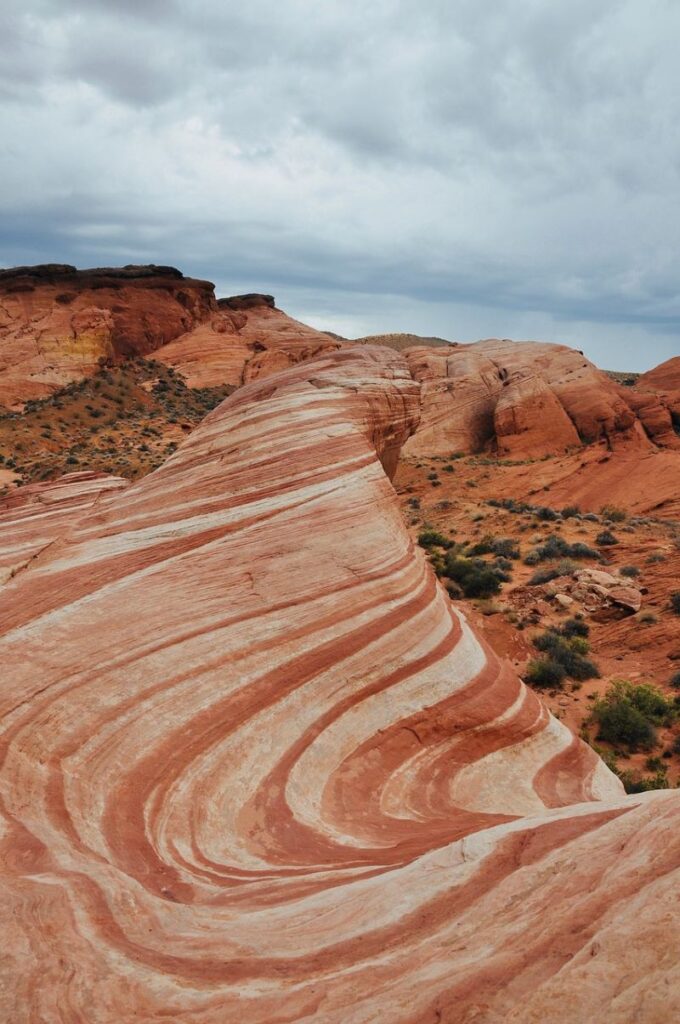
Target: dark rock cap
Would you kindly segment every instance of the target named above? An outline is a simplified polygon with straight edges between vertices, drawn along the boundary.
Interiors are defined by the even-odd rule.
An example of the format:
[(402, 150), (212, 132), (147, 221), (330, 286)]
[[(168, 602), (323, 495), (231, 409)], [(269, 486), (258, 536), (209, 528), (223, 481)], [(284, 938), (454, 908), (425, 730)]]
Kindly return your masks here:
[(266, 306), (271, 308), (275, 308), (275, 300), (272, 295), (257, 293), (248, 293), (240, 295), (218, 299), (218, 306), (222, 308), (229, 308), (235, 310), (242, 310), (259, 306)]

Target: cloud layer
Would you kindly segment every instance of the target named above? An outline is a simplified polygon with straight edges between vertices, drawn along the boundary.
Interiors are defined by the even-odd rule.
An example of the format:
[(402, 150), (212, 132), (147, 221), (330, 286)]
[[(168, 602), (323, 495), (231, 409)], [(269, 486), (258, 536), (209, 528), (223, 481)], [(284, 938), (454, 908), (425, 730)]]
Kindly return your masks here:
[(679, 6), (671, 0), (499, 0), (491, 6), (465, 0), (322, 0), (250, 0), (249, 5), (213, 0), (15, 0), (0, 11), (0, 106), (3, 126), (0, 165), (1, 264), (65, 260), (81, 265), (138, 261), (169, 262), (216, 281), (221, 291), (251, 288), (272, 291), (290, 312), (351, 333), (401, 329), (462, 339), (491, 335), (544, 337), (576, 344), (603, 366), (643, 369), (679, 351), (680, 300), (675, 263), (680, 215), (680, 136), (677, 131)]

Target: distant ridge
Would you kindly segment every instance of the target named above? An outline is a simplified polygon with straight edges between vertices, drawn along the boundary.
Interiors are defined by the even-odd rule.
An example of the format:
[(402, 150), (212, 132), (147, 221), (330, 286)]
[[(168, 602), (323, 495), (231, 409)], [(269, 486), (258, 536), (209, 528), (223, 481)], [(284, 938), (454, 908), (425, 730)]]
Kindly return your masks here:
[(436, 347), (449, 346), (454, 347), (458, 344), (439, 337), (425, 337), (407, 333), (389, 333), (362, 337), (355, 339), (355, 344), (378, 345), (388, 347), (396, 351), (402, 351), (408, 348), (418, 346)]

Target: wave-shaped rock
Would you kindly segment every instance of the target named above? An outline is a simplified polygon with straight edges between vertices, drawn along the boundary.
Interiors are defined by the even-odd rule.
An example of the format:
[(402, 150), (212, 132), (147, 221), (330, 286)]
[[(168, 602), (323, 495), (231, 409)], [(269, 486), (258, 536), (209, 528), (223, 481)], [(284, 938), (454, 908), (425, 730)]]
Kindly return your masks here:
[(444, 592), (403, 526), (388, 476), (421, 414), (420, 387), (396, 352), (356, 347), (245, 386), (223, 403), (158, 471), (94, 507), (0, 590), (2, 688), (0, 860), (1, 1016), (14, 1022), (115, 1024), (166, 1020), (213, 1024), (420, 1022), (666, 1022), (677, 1015), (679, 926), (674, 908), (680, 876), (680, 799), (676, 792), (629, 797), (591, 749), (572, 736), (488, 649)]

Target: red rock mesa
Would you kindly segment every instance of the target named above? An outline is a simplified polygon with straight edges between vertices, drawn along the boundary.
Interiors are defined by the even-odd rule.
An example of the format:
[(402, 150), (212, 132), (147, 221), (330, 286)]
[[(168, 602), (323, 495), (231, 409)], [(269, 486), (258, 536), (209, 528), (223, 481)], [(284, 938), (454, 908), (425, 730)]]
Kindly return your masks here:
[(0, 1017), (20, 1023), (190, 1021), (201, 1024), (500, 1022), (666, 1024), (680, 1014), (680, 921), (676, 909), (680, 869), (680, 794), (668, 790), (629, 798), (592, 750), (571, 735), (491, 652), (452, 605), (404, 528), (388, 476), (421, 414), (421, 388), (402, 356), (381, 349), (339, 351), (243, 387), (218, 407), (157, 472), (71, 517), (49, 544), (0, 589), (2, 685), (0, 874), (3, 947)]

